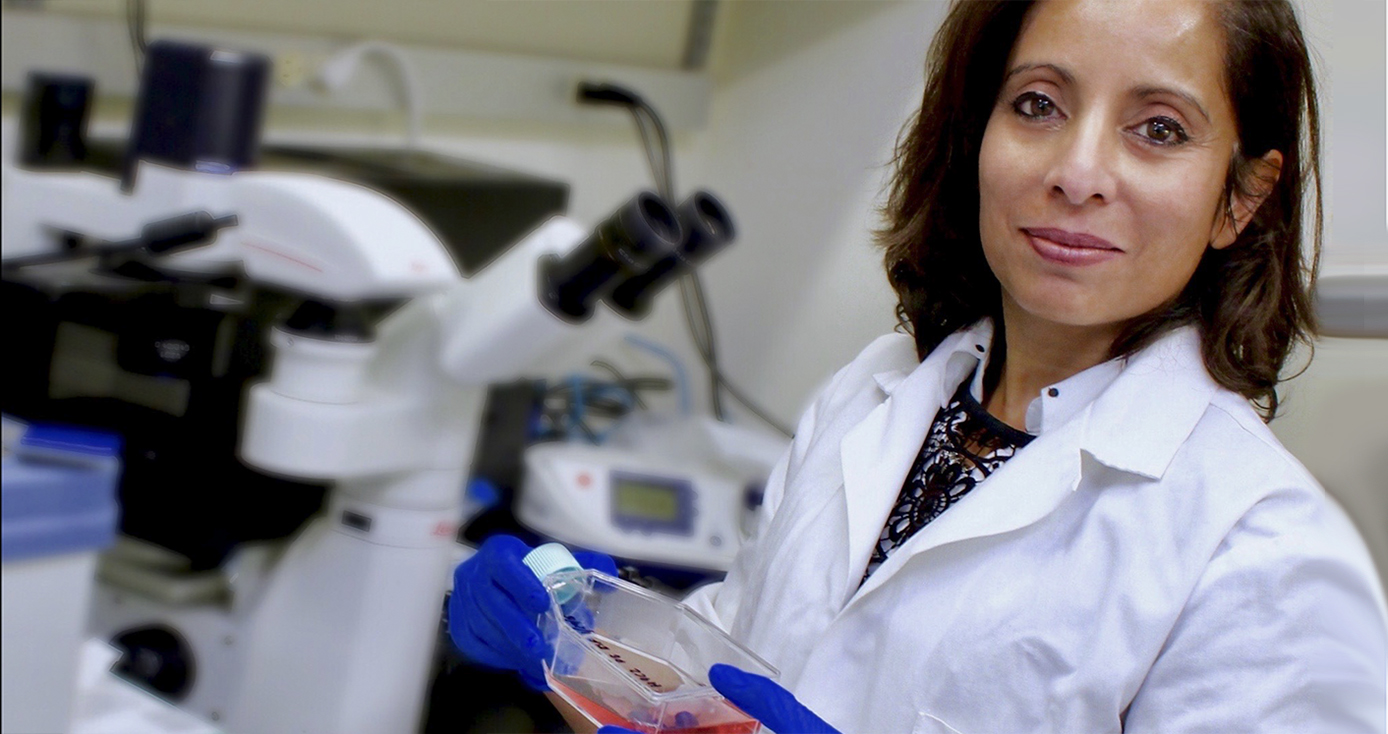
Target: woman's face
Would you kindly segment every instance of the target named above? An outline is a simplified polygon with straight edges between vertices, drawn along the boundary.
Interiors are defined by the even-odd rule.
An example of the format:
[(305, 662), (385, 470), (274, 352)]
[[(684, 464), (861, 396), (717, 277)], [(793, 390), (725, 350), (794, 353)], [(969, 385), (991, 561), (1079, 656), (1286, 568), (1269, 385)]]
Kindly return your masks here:
[(1002, 286), (1005, 305), (1047, 322), (1076, 326), (1113, 326), (1153, 309), (1177, 295), (1188, 282), (1207, 246), (1226, 247), (1235, 237), (1221, 215), (1221, 194), (1236, 142), (1235, 118), (1223, 87), (1223, 35), (1210, 4), (1203, 0), (1047, 0), (1032, 8), (1007, 65), (1002, 90), (987, 125), (980, 152), (980, 232), (985, 256)]

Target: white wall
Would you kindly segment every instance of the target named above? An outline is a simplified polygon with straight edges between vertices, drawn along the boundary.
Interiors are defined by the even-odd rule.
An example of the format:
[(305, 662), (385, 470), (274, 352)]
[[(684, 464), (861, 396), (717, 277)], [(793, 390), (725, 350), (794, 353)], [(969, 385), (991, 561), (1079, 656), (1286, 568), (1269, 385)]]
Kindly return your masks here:
[(1324, 181), (1327, 220), (1324, 262), (1329, 272), (1356, 272), (1372, 267), (1388, 267), (1388, 150), (1385, 146), (1385, 113), (1388, 106), (1388, 61), (1385, 57), (1385, 30), (1388, 25), (1388, 4), (1358, 0), (1300, 0), (1308, 41), (1316, 53), (1317, 69), (1322, 90), (1325, 151)]
[(709, 185), (726, 197), (742, 228), (738, 246), (708, 266), (707, 277), (727, 369), (784, 420), (794, 420), (814, 388), (876, 336), (894, 327), (894, 301), (870, 235), (878, 223), (876, 204), (886, 178), (896, 136), (920, 98), (925, 47), (945, 7), (940, 2), (813, 3), (741, 2), (733, 4), (715, 46), (715, 85), (709, 127), (699, 159)]
[(1294, 362), (1307, 370), (1283, 385), (1281, 414), (1270, 426), (1288, 450), (1297, 456), (1347, 511), (1372, 551), (1384, 586), (1388, 589), (1388, 478), (1388, 425), (1382, 420), (1388, 411), (1388, 339), (1347, 339), (1327, 338), (1319, 341), (1308, 367), (1301, 354)]
[[(211, 27), (259, 32), (312, 34), (346, 40), (367, 37), (538, 56), (679, 68), (691, 16), (691, 0), (662, 0), (658, 2), (613, 2), (609, 0), (527, 0), (523, 2), (497, 2), (493, 0), (406, 0), (387, 3), (377, 0), (244, 0), (146, 0), (148, 26), (154, 31), (169, 25)], [(124, 20), (125, 0), (43, 0), (39, 3), (5, 3), (26, 6), (41, 5), (46, 13), (85, 18)]]

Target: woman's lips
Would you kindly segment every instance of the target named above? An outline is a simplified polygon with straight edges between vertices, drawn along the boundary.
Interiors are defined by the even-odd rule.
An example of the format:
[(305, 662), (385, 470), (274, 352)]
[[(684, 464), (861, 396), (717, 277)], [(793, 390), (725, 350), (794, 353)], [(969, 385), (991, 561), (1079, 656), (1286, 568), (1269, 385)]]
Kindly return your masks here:
[(1059, 264), (1078, 266), (1095, 264), (1107, 261), (1121, 255), (1122, 251), (1103, 239), (1090, 235), (1054, 229), (1037, 229), (1022, 229), (1034, 251), (1045, 260)]

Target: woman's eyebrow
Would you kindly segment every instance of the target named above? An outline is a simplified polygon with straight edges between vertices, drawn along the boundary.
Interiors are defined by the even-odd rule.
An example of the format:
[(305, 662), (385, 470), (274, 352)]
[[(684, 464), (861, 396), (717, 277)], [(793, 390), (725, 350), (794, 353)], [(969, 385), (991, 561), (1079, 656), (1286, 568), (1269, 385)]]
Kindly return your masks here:
[[(1138, 99), (1156, 96), (1167, 95), (1176, 97), (1186, 102), (1196, 109), (1208, 123), (1211, 119), (1209, 113), (1196, 97), (1190, 93), (1176, 88), (1146, 85), (1132, 89), (1132, 95)], [(1073, 85), (1075, 81), (1074, 75), (1067, 69), (1052, 63), (1023, 63), (1014, 67), (1007, 72), (1003, 80), (1004, 84), (1014, 76), (1027, 71), (1039, 69), (1049, 70), (1060, 78), (1062, 82), (1068, 85)]]
[(1074, 83), (1074, 77), (1072, 73), (1065, 68), (1049, 63), (1024, 63), (1010, 69), (1006, 74), (1003, 81), (1005, 83), (1014, 76), (1020, 73), (1035, 69), (1044, 69), (1049, 70), (1056, 74), (1067, 85)]
[(1136, 87), (1132, 92), (1133, 96), (1140, 99), (1155, 96), (1169, 95), (1183, 100), (1192, 106), (1209, 122), (1211, 118), (1209, 114), (1194, 95), (1178, 89), (1168, 87), (1148, 86)]

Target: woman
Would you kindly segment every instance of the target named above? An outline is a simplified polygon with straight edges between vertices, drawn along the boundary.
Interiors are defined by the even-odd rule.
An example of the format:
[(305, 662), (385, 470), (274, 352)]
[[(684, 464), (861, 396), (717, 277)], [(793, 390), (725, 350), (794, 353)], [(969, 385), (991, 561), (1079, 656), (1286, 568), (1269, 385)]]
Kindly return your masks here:
[[(1385, 731), (1385, 612), (1372, 563), (1348, 520), (1263, 425), (1277, 412), (1276, 386), (1290, 348), (1313, 332), (1309, 293), (1319, 246), (1318, 130), (1310, 63), (1294, 14), (1285, 0), (967, 2), (955, 3), (933, 44), (923, 107), (902, 143), (882, 241), (906, 332), (879, 338), (838, 375), (802, 420), (789, 453), (770, 478), (760, 529), (724, 582), (696, 591), (687, 602), (780, 668), (780, 685), (715, 665), (714, 686), (775, 731), (958, 732)], [(455, 639), (481, 661), (534, 671), (533, 637), (498, 634), (495, 619), (524, 619), (536, 590), (511, 564), (518, 547), (495, 543), (459, 573)], [(1303, 228), (1303, 194), (1314, 195), (1313, 222)], [(1314, 245), (1303, 260), (1303, 233)]]

